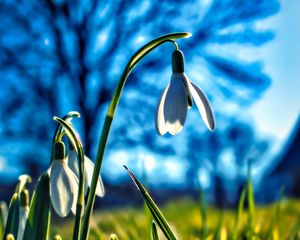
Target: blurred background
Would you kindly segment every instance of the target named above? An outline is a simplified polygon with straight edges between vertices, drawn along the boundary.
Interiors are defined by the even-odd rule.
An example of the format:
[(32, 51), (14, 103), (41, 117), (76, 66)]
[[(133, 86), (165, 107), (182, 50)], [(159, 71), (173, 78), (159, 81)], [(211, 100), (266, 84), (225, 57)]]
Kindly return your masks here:
[(134, 70), (128, 80), (113, 123), (101, 173), (108, 195), (97, 203), (115, 205), (140, 201), (140, 196), (133, 197), (131, 192), (136, 191), (122, 165), (126, 164), (150, 189), (157, 200), (163, 201), (175, 196), (196, 196), (200, 189), (205, 192), (208, 201), (217, 205), (235, 205), (246, 178), (249, 164), (257, 201), (263, 203), (273, 201), (278, 195), (280, 188), (284, 186), (286, 195), (293, 197), (300, 196), (299, 182), (300, 178), (300, 67), (300, 32), (298, 16), (300, 2), (296, 0), (277, 1), (271, 0), (244, 1), (240, 0), (207, 0), (161, 1), (117, 0), (111, 1), (79, 0), (72, 4), (68, 1), (34, 0), (2, 0), (0, 7), (0, 198), (8, 200), (19, 175), (26, 173), (36, 179), (49, 165), (52, 137), (57, 124), (52, 119), (53, 115), (62, 116), (72, 110), (80, 112), (82, 118), (72, 120), (83, 141), (86, 155), (94, 160), (105, 114), (117, 82), (127, 62), (134, 52), (149, 41), (163, 34), (179, 31), (188, 31), (194, 35), (190, 38), (177, 41), (186, 58), (186, 73), (192, 81), (202, 88), (207, 95), (214, 110), (217, 126), (214, 132), (207, 131), (196, 107), (189, 110), (185, 126), (182, 132), (174, 137), (167, 135), (162, 137), (157, 134), (154, 123), (156, 107), (161, 94), (171, 76), (171, 54), (174, 46), (167, 43), (150, 53)]

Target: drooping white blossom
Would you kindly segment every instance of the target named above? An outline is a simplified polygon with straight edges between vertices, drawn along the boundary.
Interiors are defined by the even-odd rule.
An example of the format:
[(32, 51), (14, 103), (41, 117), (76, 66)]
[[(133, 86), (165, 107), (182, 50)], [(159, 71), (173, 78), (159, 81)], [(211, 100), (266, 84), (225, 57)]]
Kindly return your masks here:
[(208, 128), (212, 131), (215, 127), (215, 122), (213, 114), (211, 107), (207, 98), (201, 89), (188, 78), (184, 72), (184, 60), (183, 53), (178, 50), (174, 50), (172, 57), (172, 66), (173, 72), (170, 83), (166, 87), (161, 97), (160, 101), (158, 105), (156, 116), (156, 128), (160, 135), (163, 135), (168, 132), (173, 135), (179, 133), (182, 129), (184, 125), (186, 118), (188, 108), (193, 105), (193, 99), (196, 104), (203, 120)]
[(72, 208), (73, 212), (75, 211), (78, 193), (78, 179), (73, 171), (69, 167), (66, 160), (65, 155), (65, 145), (61, 142), (57, 142), (55, 145), (54, 154), (54, 158), (48, 170), (50, 178), (50, 194), (52, 205), (56, 212), (59, 216), (64, 217), (68, 215)]
[[(84, 185), (85, 194), (86, 194), (88, 189), (91, 185), (93, 172), (94, 170), (94, 163), (86, 156), (84, 156), (84, 160), (85, 172), (84, 177), (85, 175), (85, 187)], [(75, 174), (79, 179), (79, 163), (77, 158), (76, 153), (74, 149), (71, 149), (68, 154), (67, 160), (68, 158), (68, 164), (70, 168)], [(101, 176), (99, 176), (96, 188), (96, 195), (100, 197), (103, 197), (105, 193), (105, 191), (104, 186), (102, 181)]]

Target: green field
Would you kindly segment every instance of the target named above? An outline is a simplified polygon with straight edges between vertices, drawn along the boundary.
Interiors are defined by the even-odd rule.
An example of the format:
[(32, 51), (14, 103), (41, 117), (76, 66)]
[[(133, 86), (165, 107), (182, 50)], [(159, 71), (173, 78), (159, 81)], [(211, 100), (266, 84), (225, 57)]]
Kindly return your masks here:
[[(275, 203), (267, 206), (256, 206), (253, 218), (253, 223), (249, 224), (249, 213), (247, 209), (244, 209), (239, 220), (237, 227), (235, 227), (236, 212), (234, 209), (222, 211), (210, 206), (204, 209), (207, 217), (206, 223), (207, 227), (203, 229), (203, 222), (201, 216), (205, 216), (201, 210), (201, 204), (190, 199), (183, 199), (170, 202), (160, 207), (164, 215), (179, 239), (187, 240), (198, 239), (230, 239), (236, 228), (238, 235), (237, 239), (265, 239), (282, 240), (286, 239), (293, 240), (300, 239), (300, 200), (285, 199), (281, 200), (279, 206)], [(101, 210), (95, 211), (92, 222), (92, 228), (89, 239), (109, 239), (110, 233), (115, 233), (119, 239), (150, 239), (151, 221), (150, 213), (145, 214), (145, 208), (142, 207), (138, 208), (118, 208)], [(61, 235), (63, 239), (72, 239), (72, 224), (70, 222), (56, 225), (53, 230)], [(164, 239), (163, 234), (159, 231), (160, 239)]]

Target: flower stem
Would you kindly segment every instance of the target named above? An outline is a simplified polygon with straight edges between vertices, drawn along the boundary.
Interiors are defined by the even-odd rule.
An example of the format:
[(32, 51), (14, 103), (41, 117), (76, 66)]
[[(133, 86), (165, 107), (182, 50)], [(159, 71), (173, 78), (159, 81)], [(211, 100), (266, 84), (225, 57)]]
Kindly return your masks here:
[(96, 188), (101, 168), (103, 158), (110, 129), (111, 125), (115, 112), (117, 106), (123, 89), (127, 79), (130, 73), (138, 63), (141, 59), (154, 49), (164, 43), (172, 41), (176, 49), (177, 44), (172, 40), (174, 39), (191, 37), (191, 33), (183, 32), (180, 33), (176, 33), (164, 35), (153, 40), (148, 43), (139, 49), (131, 58), (127, 64), (116, 87), (115, 91), (109, 106), (106, 116), (103, 128), (101, 135), (97, 153), (95, 165), (92, 178), (92, 181), (85, 210), (83, 218), (81, 236), (80, 240), (86, 240), (88, 235), (90, 222), (91, 213), (94, 205)]
[[(63, 138), (64, 132), (63, 128), (59, 123), (55, 131), (52, 142), (52, 146), (56, 145), (55, 144), (55, 142), (62, 141), (62, 136)], [(72, 118), (76, 117), (79, 118), (80, 116), (80, 114), (76, 111), (71, 111), (61, 119), (65, 120), (64, 121), (68, 122), (72, 120)], [(50, 161), (49, 165), (51, 165), (51, 164), (53, 160), (53, 151), (52, 149)]]
[(80, 236), (81, 224), (81, 219), (84, 209), (84, 157), (84, 153), (82, 143), (71, 124), (64, 120), (57, 117), (54, 117), (54, 121), (55, 120), (62, 126), (64, 130), (66, 135), (69, 137), (70, 141), (76, 152), (79, 163), (79, 186), (77, 202), (76, 209), (76, 213), (74, 227), (73, 236), (73, 240), (79, 240)]

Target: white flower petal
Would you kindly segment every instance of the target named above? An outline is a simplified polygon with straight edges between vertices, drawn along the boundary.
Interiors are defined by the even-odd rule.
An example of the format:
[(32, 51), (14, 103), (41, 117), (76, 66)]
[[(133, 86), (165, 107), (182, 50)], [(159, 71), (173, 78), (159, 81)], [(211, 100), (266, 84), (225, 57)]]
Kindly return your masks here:
[[(86, 196), (87, 191), (91, 184), (93, 171), (94, 169), (94, 164), (89, 158), (85, 156), (84, 158), (85, 164), (85, 180), (84, 193)], [(77, 158), (77, 156), (75, 150), (71, 150), (68, 155), (68, 159), (70, 169), (74, 172), (77, 178), (79, 178), (79, 164)], [(100, 197), (103, 197), (105, 193), (104, 186), (100, 175), (96, 188), (96, 195)]]
[(167, 128), (164, 115), (164, 107), (166, 95), (170, 84), (168, 84), (165, 89), (161, 97), (157, 108), (156, 117), (156, 128), (158, 132), (160, 135), (164, 135), (167, 131)]
[(170, 86), (167, 92), (164, 107), (164, 115), (167, 126), (167, 130), (173, 135), (177, 134), (178, 133), (182, 130), (186, 117), (188, 105), (188, 100), (186, 90), (186, 88), (181, 78), (181, 74), (177, 73), (179, 74), (172, 74)]
[[(91, 185), (93, 172), (94, 170), (94, 164), (89, 158), (85, 156), (85, 175), (86, 179), (85, 182), (88, 183), (89, 188)], [(101, 176), (99, 176), (96, 188), (96, 195), (100, 197), (103, 197), (105, 193), (105, 191), (104, 186), (102, 181)]]
[(51, 168), (50, 175), (50, 192), (52, 204), (56, 212), (59, 216), (64, 217), (68, 215), (74, 203), (74, 198), (77, 199), (78, 183), (76, 186), (76, 177), (74, 173), (70, 169), (63, 160), (53, 160), (53, 161), (50, 167)]
[(184, 84), (188, 100), (188, 108), (191, 108), (193, 103), (193, 102), (192, 98), (193, 100), (192, 94), (191, 94), (189, 85), (190, 81), (186, 74), (185, 73), (182, 73), (178, 74), (178, 77), (181, 79)]
[(18, 231), (17, 240), (23, 240), (24, 230), (25, 230), (26, 222), (28, 217), (29, 211), (29, 206), (24, 206), (26, 207), (20, 207), (19, 210), (19, 222)]
[(214, 130), (215, 126), (215, 122), (213, 113), (211, 107), (207, 98), (201, 89), (191, 81), (189, 83), (189, 88), (200, 113), (206, 125), (211, 131)]
[(71, 182), (72, 186), (76, 187), (75, 188), (73, 202), (71, 210), (75, 216), (76, 212), (77, 202), (78, 197), (79, 183), (79, 181), (77, 177), (74, 172), (70, 169), (68, 169), (69, 173), (69, 175), (71, 178)]
[(79, 164), (77, 158), (76, 151), (74, 150), (70, 150), (68, 154), (68, 158), (67, 156), (68, 162), (67, 160), (69, 168), (73, 171), (78, 178), (79, 178)]

